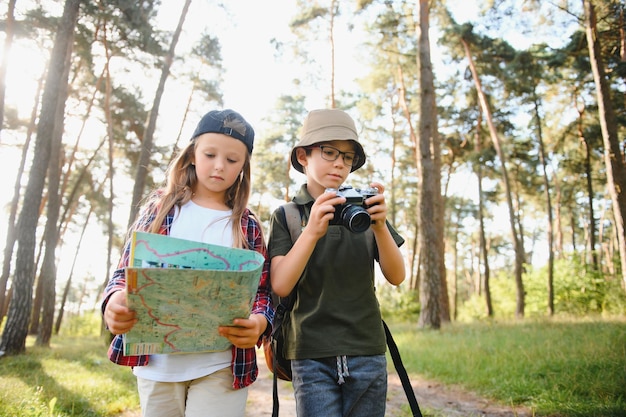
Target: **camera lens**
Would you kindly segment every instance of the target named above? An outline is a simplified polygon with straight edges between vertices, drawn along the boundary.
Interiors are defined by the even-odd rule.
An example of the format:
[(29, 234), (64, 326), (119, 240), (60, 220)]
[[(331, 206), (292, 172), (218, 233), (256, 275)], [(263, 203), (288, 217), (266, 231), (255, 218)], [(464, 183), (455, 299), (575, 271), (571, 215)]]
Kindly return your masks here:
[(371, 218), (368, 212), (360, 206), (352, 205), (347, 205), (344, 209), (341, 214), (341, 218), (343, 226), (349, 230), (355, 233), (361, 233), (365, 231), (370, 227), (371, 223)]

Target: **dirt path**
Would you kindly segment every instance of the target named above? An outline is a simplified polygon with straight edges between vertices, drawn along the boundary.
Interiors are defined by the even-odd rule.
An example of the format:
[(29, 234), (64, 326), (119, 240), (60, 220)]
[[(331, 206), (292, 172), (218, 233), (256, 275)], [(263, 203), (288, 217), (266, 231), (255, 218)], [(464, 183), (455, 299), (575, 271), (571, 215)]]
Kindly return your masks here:
[[(502, 405), (460, 389), (421, 379), (411, 376), (411, 382), (417, 398), (422, 414), (440, 417), (528, 417), (532, 416), (531, 411), (520, 407), (513, 408)], [(245, 417), (261, 417), (272, 416), (272, 375), (266, 368), (262, 350), (259, 350), (259, 377), (249, 389), (248, 400)], [(397, 417), (402, 415), (402, 409), (408, 410), (408, 402), (400, 380), (394, 371), (389, 373), (386, 417)], [(295, 403), (290, 383), (279, 380), (278, 391), (281, 417), (295, 417)]]

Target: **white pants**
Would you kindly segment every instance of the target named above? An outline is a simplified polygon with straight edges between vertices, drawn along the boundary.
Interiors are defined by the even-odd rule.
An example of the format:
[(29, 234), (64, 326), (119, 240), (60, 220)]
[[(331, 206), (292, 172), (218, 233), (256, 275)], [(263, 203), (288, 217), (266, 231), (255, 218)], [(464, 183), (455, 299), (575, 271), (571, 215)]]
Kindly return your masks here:
[(177, 382), (158, 382), (137, 377), (138, 390), (143, 417), (244, 417), (248, 392), (248, 388), (236, 389), (232, 388), (233, 377), (231, 369), (228, 367), (207, 376), (189, 381)]

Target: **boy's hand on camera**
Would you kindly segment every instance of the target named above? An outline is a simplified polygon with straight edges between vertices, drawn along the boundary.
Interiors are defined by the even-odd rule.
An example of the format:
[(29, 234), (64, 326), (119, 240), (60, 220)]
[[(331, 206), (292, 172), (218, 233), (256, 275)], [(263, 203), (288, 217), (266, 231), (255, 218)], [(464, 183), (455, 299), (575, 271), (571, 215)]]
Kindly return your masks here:
[(122, 290), (116, 292), (111, 295), (104, 311), (104, 319), (110, 332), (115, 335), (127, 333), (135, 324), (137, 320), (135, 311), (128, 308), (126, 302), (126, 290)]
[(255, 347), (260, 337), (264, 332), (267, 326), (267, 319), (261, 314), (253, 314), (247, 319), (237, 319), (233, 320), (233, 326), (219, 326), (218, 331), (220, 335), (228, 339), (235, 346), (242, 349)]
[(385, 201), (384, 194), (384, 187), (381, 183), (373, 182), (369, 185), (378, 190), (378, 194), (375, 195), (369, 198), (364, 202), (367, 204), (368, 208), (367, 210), (371, 217), (372, 223), (371, 227), (374, 229), (380, 229), (386, 227), (387, 207)]
[(336, 192), (325, 192), (318, 197), (312, 206), (308, 222), (303, 232), (313, 233), (317, 240), (318, 239), (324, 236), (327, 231), (329, 223), (333, 218), (335, 213), (335, 206), (343, 204), (346, 200), (345, 197), (337, 197)]

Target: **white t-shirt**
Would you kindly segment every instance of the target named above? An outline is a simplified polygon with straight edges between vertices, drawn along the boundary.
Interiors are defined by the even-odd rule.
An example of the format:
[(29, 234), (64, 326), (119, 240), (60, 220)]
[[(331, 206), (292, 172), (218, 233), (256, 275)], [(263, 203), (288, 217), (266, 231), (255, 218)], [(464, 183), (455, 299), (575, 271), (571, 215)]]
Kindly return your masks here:
[[(134, 367), (133, 372), (136, 376), (146, 379), (165, 382), (174, 382), (187, 381), (205, 376), (231, 365), (232, 353), (230, 348), (224, 351), (204, 353), (172, 354), (155, 354), (150, 356), (148, 365)], [(202, 207), (190, 201), (179, 209), (177, 208), (170, 232), (170, 236), (195, 241), (232, 247), (233, 237), (230, 217), (233, 210), (221, 211)]]

